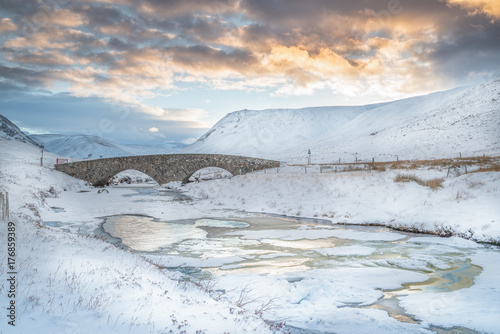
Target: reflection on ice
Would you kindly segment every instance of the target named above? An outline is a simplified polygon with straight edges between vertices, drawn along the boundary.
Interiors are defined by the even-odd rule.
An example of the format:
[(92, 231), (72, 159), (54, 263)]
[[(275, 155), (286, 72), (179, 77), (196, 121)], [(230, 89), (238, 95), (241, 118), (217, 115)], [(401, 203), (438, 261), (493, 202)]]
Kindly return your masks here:
[(198, 227), (204, 226), (209, 227), (232, 228), (244, 228), (249, 226), (249, 224), (239, 221), (215, 220), (217, 219), (200, 219), (196, 221), (195, 225)]
[[(232, 254), (239, 249), (237, 245), (243, 243), (234, 239), (218, 240), (212, 239), (206, 239), (207, 233), (202, 227), (223, 228), (244, 228), (250, 225), (239, 221), (231, 221), (211, 219), (199, 219), (194, 222), (162, 222), (150, 217), (131, 215), (115, 216), (107, 217), (103, 226), (104, 231), (117, 238), (121, 239), (123, 244), (137, 251), (143, 251), (150, 252), (168, 248), (175, 244), (179, 244), (176, 252), (183, 252), (187, 247), (192, 254), (204, 254), (203, 257), (220, 257), (227, 253)], [(230, 245), (236, 243), (236, 247)]]
[(129, 215), (117, 216), (108, 217), (103, 225), (103, 229), (108, 233), (113, 236), (121, 239), (123, 244), (137, 251), (157, 251), (162, 248), (168, 247), (187, 239), (204, 239), (208, 233), (201, 229), (193, 228), (191, 224), (169, 224), (157, 221), (150, 217), (145, 217)]
[[(142, 253), (160, 266), (180, 270), (184, 275), (199, 277), (208, 272), (218, 277), (221, 285), (229, 296), (243, 282), (252, 282), (256, 294), (280, 299), (280, 307), (272, 315), (277, 318), (291, 314), (297, 314), (295, 322), (298, 327), (307, 323), (308, 328), (314, 328), (307, 314), (313, 314), (320, 321), (328, 323), (335, 314), (345, 317), (351, 307), (357, 308), (357, 317), (369, 317), (385, 312), (395, 319), (406, 323), (400, 330), (407, 331), (417, 320), (399, 305), (400, 299), (411, 294), (448, 292), (471, 287), (482, 269), (470, 262), (469, 257), (478, 249), (476, 244), (454, 239), (447, 239), (394, 232), (384, 228), (363, 227), (327, 226), (314, 222), (294, 219), (267, 217), (249, 217), (233, 219), (203, 219), (167, 222), (158, 221), (150, 217), (122, 215), (107, 218), (102, 228), (111, 235), (121, 239), (122, 244)], [(328, 310), (322, 318), (321, 310)], [(191, 268), (203, 268), (202, 272)]]
[(356, 245), (351, 246), (344, 246), (332, 248), (325, 248), (315, 250), (320, 254), (326, 256), (367, 256), (372, 254), (376, 252), (376, 248), (362, 246)]
[(280, 248), (291, 249), (296, 249), (305, 250), (314, 249), (319, 247), (323, 248), (324, 247), (332, 247), (338, 244), (345, 243), (347, 241), (334, 238), (330, 238), (326, 239), (314, 239), (292, 240), (270, 239), (264, 239), (260, 240), (261, 243)]

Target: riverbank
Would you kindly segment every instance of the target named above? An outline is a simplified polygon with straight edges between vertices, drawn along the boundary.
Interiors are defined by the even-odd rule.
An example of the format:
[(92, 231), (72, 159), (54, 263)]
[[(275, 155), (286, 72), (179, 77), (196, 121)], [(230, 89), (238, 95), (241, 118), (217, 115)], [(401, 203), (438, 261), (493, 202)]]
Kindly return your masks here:
[[(192, 183), (178, 188), (195, 197), (201, 199), (199, 206), (204, 209), (225, 207), (253, 212), (265, 212), (291, 216), (328, 219), (333, 223), (362, 224), (375, 224), (406, 231), (435, 234), (445, 236), (457, 236), (475, 241), (496, 244), (500, 244), (500, 208), (497, 203), (500, 196), (500, 172), (486, 172), (449, 175), (448, 168), (435, 168), (421, 167), (410, 170), (405, 168), (380, 171), (359, 171), (336, 173), (319, 173), (319, 167), (315, 170), (311, 168), (305, 173), (303, 167), (288, 166), (276, 171), (261, 172), (220, 180), (198, 183)], [(439, 186), (433, 187), (422, 185), (428, 180), (440, 180)]]

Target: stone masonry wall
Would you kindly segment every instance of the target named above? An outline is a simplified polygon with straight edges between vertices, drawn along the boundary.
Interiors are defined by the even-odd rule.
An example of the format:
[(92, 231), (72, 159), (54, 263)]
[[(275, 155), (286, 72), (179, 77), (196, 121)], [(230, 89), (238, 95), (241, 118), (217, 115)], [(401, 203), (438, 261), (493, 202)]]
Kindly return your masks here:
[(270, 168), (275, 168), (281, 166), (278, 161), (269, 160), (239, 156), (212, 154), (170, 154), (166, 155), (135, 156), (89, 160), (72, 163), (63, 164), (55, 166), (56, 170), (60, 171), (72, 176), (86, 181), (95, 186), (104, 186), (115, 175), (124, 170), (133, 169), (145, 173), (160, 184), (167, 183), (171, 181), (187, 181), (191, 175), (200, 169), (207, 167), (219, 167), (224, 169), (235, 175), (245, 174), (249, 172)]

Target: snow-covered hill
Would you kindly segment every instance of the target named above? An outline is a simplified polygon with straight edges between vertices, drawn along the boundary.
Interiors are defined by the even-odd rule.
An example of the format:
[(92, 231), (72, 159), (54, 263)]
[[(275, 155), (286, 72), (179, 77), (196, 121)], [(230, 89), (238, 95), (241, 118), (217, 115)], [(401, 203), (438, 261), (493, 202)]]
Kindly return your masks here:
[(208, 153), (222, 153), (257, 156), (295, 162), (305, 162), (308, 149), (312, 151), (313, 162), (333, 162), (341, 158), (349, 161), (356, 156), (361, 159), (393, 160), (396, 156), (409, 159), (416, 158), (453, 157), (461, 153), (465, 155), (494, 154), (500, 153), (500, 77), (476, 86), (456, 89), (382, 104), (357, 107), (330, 107), (287, 110), (238, 111), (227, 115), (203, 136), (185, 150), (185, 152)]
[(64, 156), (76, 158), (88, 158), (90, 153), (92, 158), (102, 158), (126, 156), (136, 155), (165, 154), (176, 152), (185, 147), (185, 145), (176, 143), (169, 143), (164, 145), (166, 147), (133, 145), (122, 145), (102, 138), (97, 136), (85, 135), (70, 135), (48, 134), (42, 135), (32, 135), (31, 137), (38, 142), (44, 145), (46, 150)]
[(32, 145), (38, 146), (38, 143), (37, 143), (23, 132), (16, 125), (6, 118), (0, 114), (0, 136), (8, 140), (14, 140)]
[(219, 153), (253, 155), (263, 155), (287, 151), (294, 148), (298, 145), (324, 140), (329, 137), (332, 133), (363, 113), (381, 105), (368, 105), (357, 107), (317, 107), (298, 109), (271, 109), (258, 111), (254, 110), (243, 110), (230, 113), (223, 118), (194, 143), (184, 150), (184, 152), (195, 153)]
[(396, 155), (403, 159), (455, 157), (461, 154), (471, 156), (486, 154), (495, 155), (500, 153), (500, 78), (473, 87), (463, 88), (397, 101), (385, 106), (371, 110), (359, 116), (330, 137), (327, 141), (315, 146), (315, 150), (319, 158), (325, 161), (335, 160), (335, 156), (352, 157), (357, 154), (361, 159), (369, 159), (373, 157), (383, 160), (393, 160)]

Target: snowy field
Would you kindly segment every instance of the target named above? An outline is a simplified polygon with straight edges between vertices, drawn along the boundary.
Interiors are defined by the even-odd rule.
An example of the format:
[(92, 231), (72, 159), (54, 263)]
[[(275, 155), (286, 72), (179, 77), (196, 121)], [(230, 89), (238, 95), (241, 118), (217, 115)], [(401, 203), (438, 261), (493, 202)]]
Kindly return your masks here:
[[(14, 332), (3, 320), (0, 324), (0, 332), (13, 333), (197, 333), (261, 333), (281, 331), (282, 323), (311, 332), (362, 333), (431, 333), (446, 329), (471, 330), (486, 333), (500, 333), (496, 317), (500, 312), (500, 252), (496, 246), (482, 245), (470, 240), (499, 243), (500, 237), (500, 176), (498, 172), (490, 172), (448, 175), (446, 168), (389, 169), (385, 171), (328, 173), (296, 166), (222, 179), (188, 184), (184, 188), (174, 182), (153, 190), (167, 192), (168, 196), (152, 195), (140, 184), (135, 187), (110, 187), (102, 192), (64, 174), (36, 165), (40, 150), (22, 143), (0, 140), (0, 187), (9, 193), (11, 217), (17, 227), (18, 294), (17, 298), (18, 322)], [(194, 284), (179, 280), (179, 272), (159, 269), (166, 258), (150, 256), (122, 249), (93, 234), (105, 217), (126, 214), (153, 217), (158, 222), (234, 216), (237, 211), (243, 217), (253, 217), (260, 213), (324, 219), (329, 224), (317, 230), (301, 227), (289, 231), (285, 228), (262, 232), (240, 229), (226, 234), (241, 243), (255, 243), (270, 239), (281, 246), (310, 240), (321, 243), (324, 238), (349, 238), (357, 243), (333, 247), (324, 245), (314, 252), (320, 256), (343, 260), (342, 265), (329, 269), (268, 274), (242, 273), (217, 277), (215, 289), (210, 281)], [(399, 303), (405, 313), (412, 315), (419, 321), (413, 322), (398, 321), (384, 310), (373, 308), (345, 307), (349, 303), (368, 306), (380, 299), (385, 291), (404, 288), (405, 283), (419, 284), (428, 278), (428, 271), (448, 268), (443, 261), (452, 258), (468, 261), (479, 268), (471, 286), (444, 292), (400, 293)], [(363, 232), (344, 234), (333, 229), (335, 223), (359, 224), (374, 223), (403, 229), (461, 236), (449, 238), (414, 238), (399, 232), (384, 231), (369, 237)], [(374, 244), (382, 241), (409, 246), (413, 251), (406, 260), (396, 258), (389, 265), (378, 266)], [(413, 182), (394, 182), (399, 174), (410, 174), (422, 180), (443, 178), (441, 186), (435, 189)], [(214, 265), (236, 270), (238, 254), (231, 254)], [(265, 251), (258, 258), (286, 262), (287, 254)], [(5, 315), (7, 283), (3, 278), (0, 285), (2, 311)], [(198, 226), (224, 230), (223, 224), (203, 221)], [(2, 250), (0, 261), (1, 276), (5, 278), (6, 256)], [(362, 265), (353, 260), (361, 256), (373, 256)], [(180, 188), (184, 193), (168, 192), (166, 188)], [(0, 237), (6, 241), (6, 228), (1, 228)], [(193, 240), (204, 240), (198, 231)], [(272, 307), (265, 307), (266, 301), (272, 301)], [(169, 195), (181, 197), (171, 201)]]

